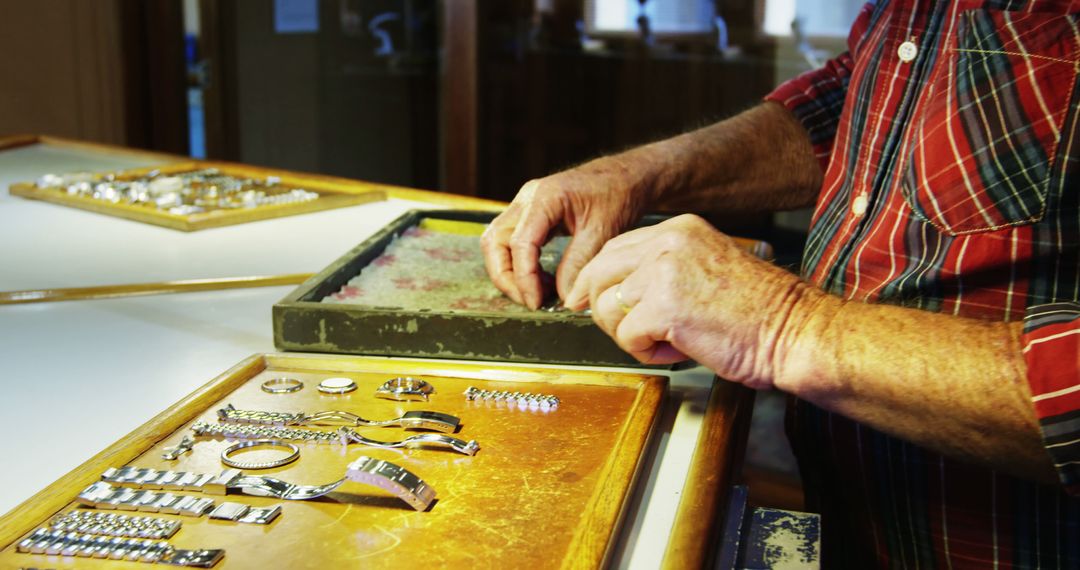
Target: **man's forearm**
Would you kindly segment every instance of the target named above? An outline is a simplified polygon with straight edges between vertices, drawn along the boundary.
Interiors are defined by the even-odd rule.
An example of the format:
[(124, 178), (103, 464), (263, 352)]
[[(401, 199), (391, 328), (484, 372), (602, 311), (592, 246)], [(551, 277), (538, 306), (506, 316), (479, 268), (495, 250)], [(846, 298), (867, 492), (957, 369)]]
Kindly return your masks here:
[(1030, 396), (1020, 341), (1021, 325), (962, 318), (899, 307), (848, 302), (810, 288), (800, 302), (801, 309), (792, 313), (781, 342), (789, 352), (778, 369), (776, 387), (874, 428), (950, 456), (986, 464), (1003, 471), (1045, 483), (1057, 482), (1056, 473), (1042, 444)]
[(726, 211), (768, 211), (790, 209), (812, 205), (820, 188), (823, 174), (806, 131), (787, 109), (769, 101), (731, 118), (691, 132), (637, 148), (612, 157), (629, 170), (636, 170), (644, 180), (649, 204), (667, 209), (703, 211), (722, 209)]

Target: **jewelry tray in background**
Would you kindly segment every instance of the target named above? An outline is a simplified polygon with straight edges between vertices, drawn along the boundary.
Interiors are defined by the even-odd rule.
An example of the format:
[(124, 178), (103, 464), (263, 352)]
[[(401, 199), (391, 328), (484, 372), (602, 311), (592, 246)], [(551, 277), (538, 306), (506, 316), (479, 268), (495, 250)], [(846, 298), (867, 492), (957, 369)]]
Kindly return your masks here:
[[(486, 224), (496, 215), (489, 212), (453, 210), (427, 211), (414, 210), (404, 214), (301, 285), (273, 307), (274, 341), (278, 350), (434, 358), (643, 367), (641, 363), (619, 348), (615, 342), (598, 328), (587, 314), (570, 312), (424, 309), (409, 310), (398, 307), (323, 303), (324, 298), (335, 293), (379, 257), (395, 238), (424, 221), (437, 220)], [(414, 270), (420, 277), (429, 273), (434, 263)], [(486, 275), (475, 277), (488, 284)]]
[[(357, 445), (301, 444), (301, 459), (283, 467), (244, 473), (272, 476), (295, 484), (324, 484), (342, 477), (348, 464), (363, 455), (386, 460), (407, 468), (437, 490), (437, 501), (425, 512), (417, 512), (396, 497), (376, 488), (349, 482), (324, 498), (306, 501), (285, 501), (242, 495), (212, 498), (262, 507), (281, 505), (282, 515), (268, 526), (241, 524), (199, 518), (153, 515), (183, 521), (183, 527), (169, 542), (178, 548), (224, 548), (226, 558), (214, 568), (335, 568), (476, 567), (593, 568), (603, 565), (618, 535), (621, 519), (666, 390), (666, 378), (639, 374), (474, 365), (320, 355), (272, 354), (251, 356), (13, 510), (0, 524), (0, 567), (22, 567), (153, 568), (148, 564), (96, 559), (48, 557), (14, 552), (19, 540), (58, 513), (74, 509), (74, 497), (108, 468), (126, 465), (179, 471), (217, 473), (224, 469), (218, 455), (231, 441), (199, 438), (193, 450), (173, 462), (161, 459), (162, 448), (178, 444), (195, 420), (216, 422), (216, 409), (230, 403), (240, 409), (293, 412), (349, 411), (370, 419), (386, 419), (411, 410), (433, 410), (459, 416), (463, 427), (454, 437), (477, 440), (482, 448), (474, 457), (434, 448), (394, 450)], [(557, 408), (547, 411), (482, 401), (469, 401), (461, 394), (467, 387), (552, 394), (561, 398)], [(429, 402), (401, 402), (374, 398), (375, 389), (390, 378), (407, 375), (429, 381), (436, 389)], [(303, 380), (304, 389), (290, 394), (267, 394), (259, 388), (265, 380), (285, 375)], [(354, 379), (360, 388), (343, 396), (322, 394), (315, 388), (321, 379), (340, 376)], [(411, 434), (398, 428), (354, 428), (369, 437), (390, 440)]]
[(319, 194), (317, 198), (306, 201), (224, 209), (212, 209), (204, 212), (184, 214), (173, 213), (146, 205), (110, 201), (66, 192), (62, 187), (39, 187), (36, 182), (15, 183), (9, 187), (9, 194), (184, 231), (193, 231), (363, 204), (385, 199), (385, 192), (370, 184), (326, 176), (306, 174), (228, 163), (208, 161), (190, 161), (140, 169), (95, 173), (95, 177), (113, 176), (120, 180), (142, 176), (156, 170), (163, 175), (177, 174), (199, 170), (216, 169), (222, 175), (245, 179), (265, 180), (269, 177), (278, 178), (278, 186), (305, 190)]

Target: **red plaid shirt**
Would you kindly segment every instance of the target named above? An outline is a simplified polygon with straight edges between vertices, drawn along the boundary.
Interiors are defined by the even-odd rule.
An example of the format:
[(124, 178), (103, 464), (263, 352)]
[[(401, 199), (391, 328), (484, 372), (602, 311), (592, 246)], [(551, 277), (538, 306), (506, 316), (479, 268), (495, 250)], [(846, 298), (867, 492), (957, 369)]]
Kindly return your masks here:
[(1061, 487), (1045, 487), (941, 456), (800, 402), (790, 416), (792, 442), (800, 461), (809, 505), (823, 512), (824, 561), (828, 567), (1080, 567), (1080, 436), (1080, 139), (1077, 84), (1080, 54), (1080, 1), (1024, 0), (971, 1), (885, 0), (865, 6), (853, 27), (846, 54), (777, 88), (768, 98), (788, 107), (807, 129), (826, 172), (804, 253), (803, 276), (823, 289), (846, 299), (882, 302), (961, 316), (1004, 321), (1025, 320), (1024, 353), (1033, 400), (1047, 451), (1060, 472)]

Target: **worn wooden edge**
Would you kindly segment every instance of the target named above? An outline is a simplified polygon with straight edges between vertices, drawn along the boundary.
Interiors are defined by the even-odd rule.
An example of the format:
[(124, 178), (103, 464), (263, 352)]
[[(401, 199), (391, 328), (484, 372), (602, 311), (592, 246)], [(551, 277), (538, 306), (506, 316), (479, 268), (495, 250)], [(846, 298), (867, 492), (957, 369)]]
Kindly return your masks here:
[(615, 372), (591, 369), (546, 368), (513, 362), (503, 366), (486, 363), (463, 362), (422, 358), (390, 357), (363, 355), (280, 352), (266, 355), (268, 367), (276, 369), (309, 372), (330, 369), (340, 372), (366, 372), (399, 374), (403, 364), (420, 366), (424, 370), (416, 374), (431, 376), (442, 376), (483, 381), (532, 383), (545, 383), (555, 385), (584, 385), (639, 388), (642, 379), (658, 379), (662, 383), (666, 382), (666, 377), (653, 375), (646, 371), (625, 371)]
[[(614, 450), (600, 473), (597, 490), (584, 507), (583, 515), (563, 561), (561, 567), (579, 569), (604, 567), (611, 555), (632, 491), (636, 484), (645, 460), (648, 443), (660, 417), (662, 404), (667, 388), (667, 378), (652, 376), (643, 379), (634, 403), (619, 435), (612, 442), (597, 438), (597, 445), (610, 445)], [(628, 421), (636, 417), (637, 421)]]
[(753, 407), (754, 392), (742, 385), (715, 378), (691, 464), (688, 470), (681, 497), (662, 564), (664, 570), (678, 570), (711, 566), (717, 543), (715, 539), (724, 509), (724, 504), (741, 462)]
[(69, 503), (78, 493), (97, 480), (107, 468), (126, 464), (201, 414), (214, 403), (225, 397), (267, 366), (265, 355), (256, 355), (249, 357), (179, 401), (16, 507), (0, 518), (0, 550), (6, 548), (24, 534), (43, 523)]
[(85, 287), (44, 289), (0, 292), (0, 305), (115, 298), (164, 294), (183, 293), (231, 289), (295, 285), (302, 283), (312, 274), (283, 274), (285, 275), (232, 277), (182, 280), (135, 284), (109, 285)]
[(22, 147), (41, 143), (41, 137), (36, 135), (24, 134), (16, 134), (3, 137), (0, 137), (0, 151)]

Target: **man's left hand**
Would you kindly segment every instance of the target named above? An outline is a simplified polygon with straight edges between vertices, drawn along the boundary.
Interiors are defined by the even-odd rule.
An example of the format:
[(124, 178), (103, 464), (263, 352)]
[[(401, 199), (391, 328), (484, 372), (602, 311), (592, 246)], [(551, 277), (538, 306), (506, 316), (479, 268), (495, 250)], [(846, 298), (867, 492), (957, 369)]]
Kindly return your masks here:
[(591, 306), (593, 319), (618, 345), (643, 363), (668, 364), (691, 358), (715, 371), (721, 377), (759, 389), (771, 388), (781, 369), (786, 347), (792, 341), (785, 332), (796, 313), (808, 291), (820, 294), (790, 273), (752, 256), (701, 218), (685, 214), (656, 225), (631, 231), (610, 240), (582, 270), (566, 300), (566, 307), (577, 311)]

